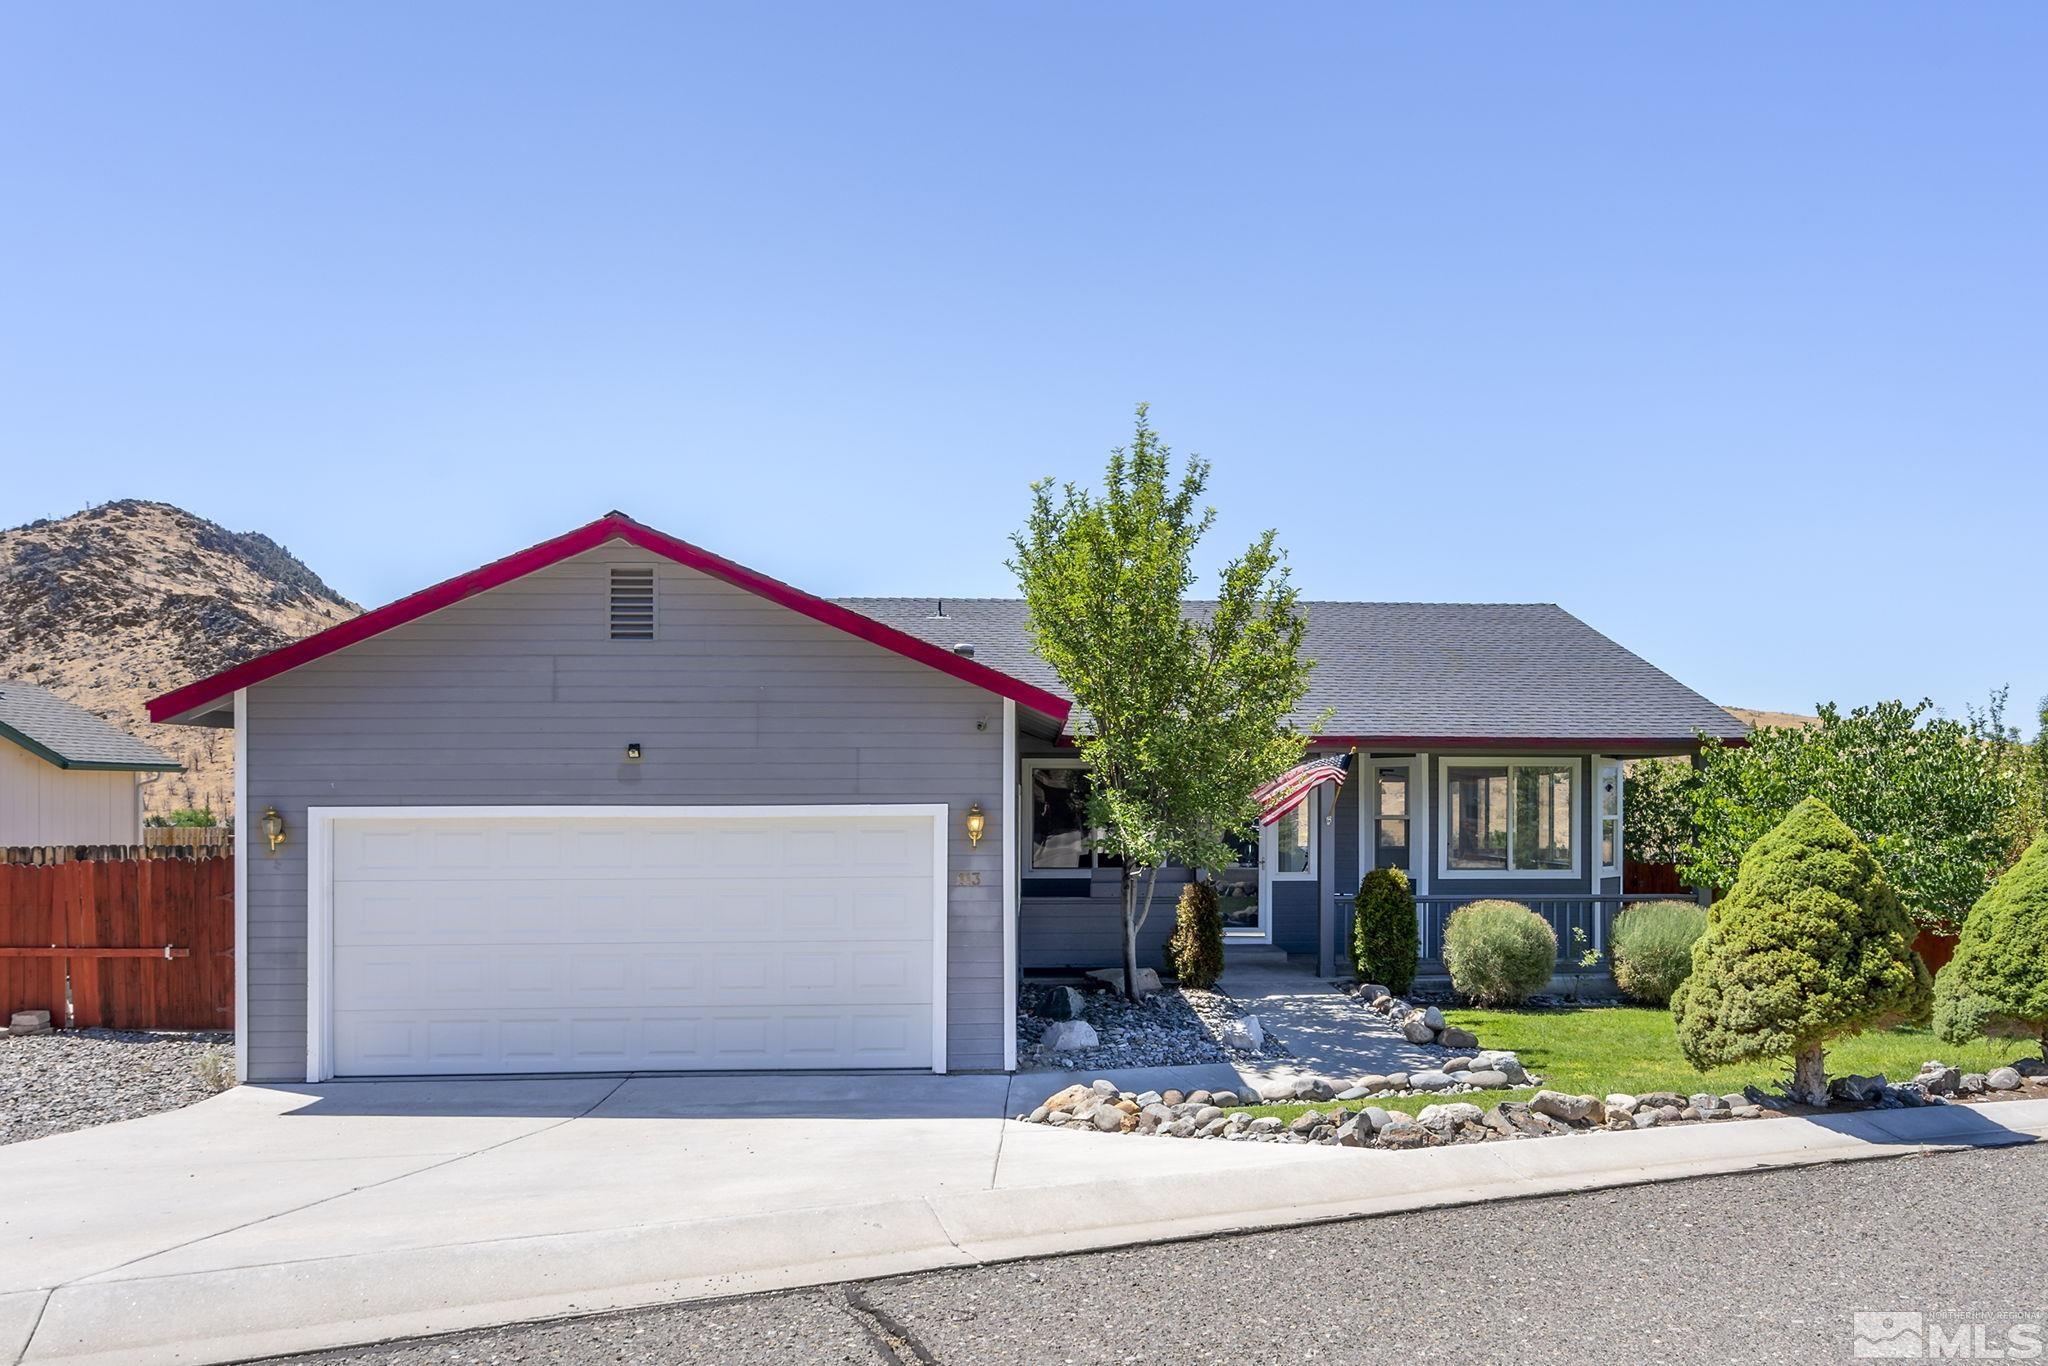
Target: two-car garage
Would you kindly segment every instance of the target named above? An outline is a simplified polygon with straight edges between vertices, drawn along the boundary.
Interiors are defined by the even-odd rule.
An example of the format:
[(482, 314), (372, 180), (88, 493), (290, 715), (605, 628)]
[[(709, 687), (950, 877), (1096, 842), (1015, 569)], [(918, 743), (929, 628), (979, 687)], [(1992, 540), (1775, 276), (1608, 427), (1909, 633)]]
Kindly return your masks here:
[(524, 808), (312, 808), (309, 812), (309, 1077), (701, 1069), (945, 1068), (945, 806)]

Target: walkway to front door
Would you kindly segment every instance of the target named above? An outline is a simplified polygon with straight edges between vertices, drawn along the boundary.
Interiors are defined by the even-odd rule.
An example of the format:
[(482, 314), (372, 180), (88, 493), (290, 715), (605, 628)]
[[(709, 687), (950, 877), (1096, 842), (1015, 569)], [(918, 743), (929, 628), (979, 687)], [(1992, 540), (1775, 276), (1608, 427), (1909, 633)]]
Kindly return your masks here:
[(1305, 967), (1289, 963), (1281, 953), (1255, 955), (1226, 951), (1226, 969), (1216, 986), (1240, 1003), (1242, 1014), (1257, 1015), (1268, 1033), (1277, 1034), (1292, 1056), (1261, 1065), (1239, 1064), (1240, 1072), (1265, 1076), (1315, 1075), (1335, 1080), (1440, 1067), (1448, 1054), (1442, 1049), (1408, 1042), (1392, 1024)]

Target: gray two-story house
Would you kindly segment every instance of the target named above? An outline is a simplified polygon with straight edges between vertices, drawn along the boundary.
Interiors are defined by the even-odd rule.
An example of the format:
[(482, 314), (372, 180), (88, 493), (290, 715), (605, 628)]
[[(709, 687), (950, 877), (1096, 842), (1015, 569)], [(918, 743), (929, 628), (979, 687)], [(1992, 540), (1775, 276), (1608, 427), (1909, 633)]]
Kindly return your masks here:
[[(818, 598), (616, 513), (152, 701), (153, 720), (236, 729), (238, 1061), (247, 1079), (600, 1070), (1014, 1068), (1017, 985), (1024, 972), (1108, 966), (1118, 960), (1117, 871), (1090, 849), (1068, 697), (1030, 647), (1020, 603), (1002, 600)], [(1509, 893), (1597, 937), (1622, 885), (1620, 763), (1744, 733), (1730, 715), (1554, 606), (1309, 602), (1307, 653), (1317, 662), (1303, 718), (1332, 714), (1317, 748), (1355, 753), (1351, 776), (1266, 829), (1233, 867), (1171, 874), (1214, 877), (1224, 890), (1231, 940), (1306, 955), (1326, 973), (1341, 967), (1350, 893), (1373, 864), (1406, 866), (1422, 894), (1426, 955), (1457, 900)], [(1162, 904), (1142, 945), (1155, 959), (1172, 917)]]

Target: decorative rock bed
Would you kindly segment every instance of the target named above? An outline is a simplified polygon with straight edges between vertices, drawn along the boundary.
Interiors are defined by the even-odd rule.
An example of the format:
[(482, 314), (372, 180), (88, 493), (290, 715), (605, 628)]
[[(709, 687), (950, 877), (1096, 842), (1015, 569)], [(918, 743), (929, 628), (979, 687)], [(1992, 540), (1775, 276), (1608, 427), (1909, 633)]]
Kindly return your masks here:
[(0, 1145), (162, 1112), (204, 1099), (233, 1083), (233, 1036), (221, 1033), (158, 1033), (96, 1029), (52, 1032), (42, 1028), (0, 1039)]
[(1020, 1065), (1091, 1071), (1118, 1068), (1264, 1061), (1287, 1057), (1285, 1046), (1239, 1015), (1231, 998), (1215, 992), (1184, 988), (1161, 988), (1150, 970), (1149, 993), (1132, 1003), (1105, 982), (1086, 991), (1066, 986), (1027, 985), (1023, 991), (1018, 1024)]
[[(1274, 1116), (1254, 1116), (1241, 1107), (1254, 1098), (1229, 1090), (1123, 1092), (1108, 1080), (1065, 1087), (1018, 1121), (1091, 1132), (1237, 1141), (1406, 1149), (1606, 1130), (1630, 1131), (1668, 1125), (1758, 1119), (1789, 1107), (1753, 1087), (1737, 1094), (1615, 1093), (1600, 1097), (1540, 1090), (1527, 1102), (1499, 1101), (1484, 1109), (1470, 1102), (1450, 1101), (1427, 1106), (1414, 1116), (1372, 1105), (1306, 1111), (1289, 1122)], [(1949, 1096), (1982, 1096), (2048, 1086), (2048, 1064), (2026, 1060), (1985, 1074), (1963, 1074), (1938, 1062), (1928, 1062), (1912, 1082), (1893, 1084), (1883, 1077), (1837, 1077), (1830, 1090), (1835, 1100), (1881, 1109), (1952, 1103)], [(1260, 1089), (1264, 1101), (1348, 1099), (1318, 1094), (1330, 1084), (1317, 1078), (1299, 1078)]]

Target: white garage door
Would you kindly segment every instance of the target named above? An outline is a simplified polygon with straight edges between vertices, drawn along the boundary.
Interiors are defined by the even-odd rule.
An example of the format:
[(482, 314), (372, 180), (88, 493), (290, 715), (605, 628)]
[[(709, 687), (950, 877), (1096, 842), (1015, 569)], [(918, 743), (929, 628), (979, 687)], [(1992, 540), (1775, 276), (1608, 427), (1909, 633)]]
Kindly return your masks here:
[(934, 976), (943, 967), (942, 807), (770, 808), (530, 816), (424, 811), (389, 814), (312, 813), (331, 871), (331, 943), (328, 1027), (322, 1040), (315, 988), (313, 1074), (347, 1076), (664, 1069), (943, 1068), (943, 1020)]

